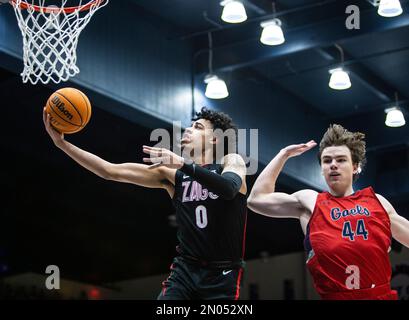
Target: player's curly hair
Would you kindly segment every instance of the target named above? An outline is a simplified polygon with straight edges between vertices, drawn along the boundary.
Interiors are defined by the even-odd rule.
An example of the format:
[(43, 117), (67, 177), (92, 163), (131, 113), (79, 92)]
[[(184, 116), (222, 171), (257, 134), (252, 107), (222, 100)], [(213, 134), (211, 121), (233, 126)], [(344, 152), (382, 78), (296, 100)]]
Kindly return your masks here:
[(366, 149), (365, 134), (358, 132), (351, 132), (346, 129), (342, 126), (338, 124), (331, 124), (324, 135), (319, 145), (318, 159), (321, 165), (321, 155), (325, 148), (332, 146), (340, 146), (344, 145), (348, 147), (350, 151), (353, 164), (357, 164), (360, 168), (359, 173), (354, 175), (354, 181), (358, 178), (359, 174), (363, 169), (366, 163)]
[(233, 121), (231, 117), (225, 113), (218, 111), (211, 110), (206, 107), (202, 107), (200, 111), (196, 113), (192, 120), (195, 121), (201, 119), (207, 120), (211, 122), (214, 130), (220, 129), (224, 132), (229, 129), (233, 129), (235, 133), (235, 137), (234, 141), (229, 141), (231, 140), (226, 138), (228, 137), (224, 137), (224, 156), (228, 153), (229, 149), (232, 150), (237, 151), (237, 135), (238, 129), (236, 125)]
[(202, 107), (202, 108), (198, 113), (197, 111), (195, 117), (191, 120), (195, 121), (200, 119), (204, 119), (209, 121), (213, 124), (213, 128), (216, 129), (220, 129), (224, 131), (228, 129), (232, 129), (236, 131), (237, 131), (237, 127), (233, 122), (230, 116), (222, 112), (211, 110), (210, 110), (206, 107)]

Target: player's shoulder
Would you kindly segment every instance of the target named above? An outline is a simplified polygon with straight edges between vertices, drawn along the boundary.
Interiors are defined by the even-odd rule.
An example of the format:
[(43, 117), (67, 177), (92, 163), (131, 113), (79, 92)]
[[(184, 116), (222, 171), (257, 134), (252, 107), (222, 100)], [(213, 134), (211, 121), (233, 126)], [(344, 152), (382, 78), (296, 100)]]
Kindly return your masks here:
[(383, 196), (381, 194), (375, 193), (375, 195), (379, 201), (386, 210), (388, 212), (390, 212), (392, 208), (392, 206), (390, 202)]
[(310, 189), (302, 189), (292, 194), (298, 198), (313, 198), (317, 196), (318, 194), (318, 192), (314, 190)]
[(236, 153), (229, 153), (223, 157), (221, 162), (222, 166), (245, 166), (245, 164), (244, 160), (241, 155), (240, 155)]
[(375, 192), (375, 196), (381, 201), (386, 201), (384, 202), (388, 201), (385, 197), (380, 194), (376, 193)]
[(308, 213), (312, 213), (313, 209), (314, 209), (318, 194), (320, 194), (316, 191), (311, 189), (304, 189), (296, 192), (292, 194), (298, 201), (301, 205), (304, 210), (307, 210)]

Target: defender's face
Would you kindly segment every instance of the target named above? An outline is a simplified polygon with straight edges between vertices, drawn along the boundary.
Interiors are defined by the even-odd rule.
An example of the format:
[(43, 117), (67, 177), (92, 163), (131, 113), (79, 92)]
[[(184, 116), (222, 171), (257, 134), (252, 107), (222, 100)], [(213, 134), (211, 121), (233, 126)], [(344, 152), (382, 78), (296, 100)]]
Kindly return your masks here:
[(353, 174), (357, 172), (358, 165), (352, 163), (352, 159), (350, 150), (347, 146), (343, 145), (344, 146), (331, 146), (324, 149), (321, 155), (321, 169), (327, 184), (331, 189), (336, 190), (346, 190), (352, 186), (353, 180)]
[(208, 120), (200, 119), (193, 122), (191, 126), (186, 129), (182, 136), (181, 143), (182, 148), (187, 148), (197, 150), (204, 150), (212, 145), (213, 137), (213, 127), (212, 123)]

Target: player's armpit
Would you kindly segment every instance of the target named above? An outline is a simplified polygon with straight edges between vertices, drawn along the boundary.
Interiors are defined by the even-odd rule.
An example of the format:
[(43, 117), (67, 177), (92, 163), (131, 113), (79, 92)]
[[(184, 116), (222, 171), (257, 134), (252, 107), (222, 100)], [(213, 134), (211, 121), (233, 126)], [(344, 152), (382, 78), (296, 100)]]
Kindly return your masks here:
[(231, 153), (233, 154), (227, 154), (222, 160), (223, 172), (221, 173), (229, 172), (233, 172), (240, 176), (243, 180), (245, 178), (246, 172), (246, 167), (245, 163), (243, 159), (240, 155)]
[(243, 194), (247, 194), (247, 189), (246, 178), (247, 170), (246, 165), (243, 159), (240, 155), (236, 154), (229, 154), (224, 157), (222, 161), (223, 169), (222, 175), (225, 175), (229, 173), (233, 173), (240, 177), (241, 178), (241, 182), (239, 188), (239, 192)]

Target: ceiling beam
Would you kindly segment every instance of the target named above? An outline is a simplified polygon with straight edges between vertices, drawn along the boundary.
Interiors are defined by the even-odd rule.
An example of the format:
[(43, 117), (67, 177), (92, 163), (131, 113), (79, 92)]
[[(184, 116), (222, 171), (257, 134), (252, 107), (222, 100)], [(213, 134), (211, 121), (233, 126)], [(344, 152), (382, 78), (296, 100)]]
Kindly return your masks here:
[(311, 114), (321, 119), (325, 119), (325, 114), (314, 106), (304, 99), (302, 95), (297, 95), (290, 91), (285, 87), (281, 85), (279, 81), (275, 81), (253, 68), (246, 68), (238, 70), (234, 73), (234, 79), (239, 80), (249, 81), (253, 81), (263, 85), (267, 84), (273, 88), (279, 87), (280, 91), (283, 92), (294, 99), (299, 101), (304, 113), (307, 114)]
[(246, 9), (253, 11), (259, 15), (265, 15), (271, 13), (272, 5), (271, 7), (271, 1), (269, 6), (267, 2), (268, 1), (258, 0), (243, 0), (243, 3)]
[[(244, 22), (239, 24), (231, 24), (229, 23), (225, 24), (221, 27), (218, 26), (208, 29), (180, 35), (170, 39), (171, 40), (177, 39), (180, 40), (186, 40), (203, 36), (207, 36), (208, 33), (211, 32), (217, 33), (240, 29), (256, 24), (259, 25), (262, 21), (276, 17), (280, 19), (288, 15), (293, 14), (300, 14), (309, 10), (314, 10), (325, 7), (323, 6), (334, 4), (337, 0), (323, 0), (319, 2), (312, 3), (297, 7), (293, 8), (289, 8), (285, 7), (280, 4), (276, 9), (277, 13), (273, 14), (271, 10), (264, 14), (260, 14), (256, 17), (250, 18)], [(264, 6), (258, 5), (252, 5), (251, 8), (258, 12), (265, 11)], [(252, 2), (255, 1), (260, 1), (258, 0), (251, 0)], [(220, 36), (223, 38), (223, 35)]]
[(246, 9), (248, 9), (258, 14), (259, 15), (267, 15), (272, 14), (273, 10), (273, 3), (275, 3), (275, 6), (276, 12), (281, 12), (289, 9), (288, 7), (281, 4), (282, 3), (278, 4), (276, 1), (270, 0), (243, 0), (243, 3)]
[[(262, 45), (259, 40), (259, 34), (255, 35), (253, 39), (243, 39), (242, 41), (218, 47), (214, 47), (214, 59), (213, 70), (221, 72), (229, 72), (237, 69), (254, 65), (271, 60), (302, 51), (316, 48), (329, 46), (347, 39), (373, 33), (382, 32), (393, 29), (402, 27), (409, 26), (409, 3), (402, 3), (404, 13), (401, 15), (392, 19), (385, 19), (379, 16), (374, 8), (371, 8), (361, 12), (361, 22), (360, 29), (348, 30), (345, 25), (346, 14), (327, 20), (299, 27), (292, 29), (284, 30), (286, 41), (283, 45), (273, 47)], [(205, 73), (207, 68), (207, 64), (206, 55), (201, 55), (198, 59), (196, 70), (198, 74)]]

